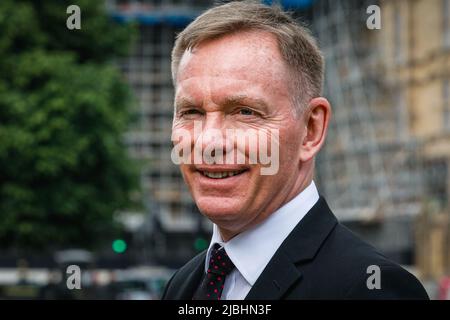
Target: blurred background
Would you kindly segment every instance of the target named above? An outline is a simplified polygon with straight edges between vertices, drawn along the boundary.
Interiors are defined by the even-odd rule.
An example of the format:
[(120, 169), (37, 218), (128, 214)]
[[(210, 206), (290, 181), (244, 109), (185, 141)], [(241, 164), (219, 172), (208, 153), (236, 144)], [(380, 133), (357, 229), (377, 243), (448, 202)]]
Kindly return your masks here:
[[(173, 96), (170, 68), (170, 53), (176, 34), (203, 11), (218, 2), (205, 0), (97, 0), (0, 0), (0, 299), (159, 299), (166, 282), (177, 268), (208, 246), (212, 225), (199, 213), (170, 157)], [(341, 222), (420, 278), (432, 299), (450, 299), (450, 82), (450, 0), (296, 0), (262, 1), (277, 3), (306, 23), (317, 37), (326, 60), (325, 95), (332, 103), (334, 114), (325, 147), (317, 160), (316, 183)], [(67, 6), (77, 4), (81, 10), (81, 30), (66, 28)], [(378, 5), (381, 10), (381, 30), (371, 30), (366, 27), (368, 5)], [(81, 290), (67, 288), (67, 267), (73, 263), (81, 268)]]

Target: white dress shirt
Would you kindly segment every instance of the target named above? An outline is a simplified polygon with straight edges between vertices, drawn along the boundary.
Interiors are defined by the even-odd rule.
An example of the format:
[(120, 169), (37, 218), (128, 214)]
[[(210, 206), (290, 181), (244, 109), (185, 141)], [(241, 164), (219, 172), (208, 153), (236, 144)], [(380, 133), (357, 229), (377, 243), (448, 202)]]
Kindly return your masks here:
[(306, 188), (294, 198), (273, 213), (261, 223), (239, 234), (228, 241), (224, 242), (221, 236), (217, 225), (213, 224), (213, 233), (211, 242), (206, 256), (205, 265), (205, 272), (207, 272), (209, 259), (213, 245), (217, 243), (224, 247), (229, 257), (232, 261), (236, 268), (226, 277), (222, 294), (222, 300), (243, 300), (247, 295), (279, 247), (295, 227), (320, 198), (316, 187), (313, 180), (310, 185)]

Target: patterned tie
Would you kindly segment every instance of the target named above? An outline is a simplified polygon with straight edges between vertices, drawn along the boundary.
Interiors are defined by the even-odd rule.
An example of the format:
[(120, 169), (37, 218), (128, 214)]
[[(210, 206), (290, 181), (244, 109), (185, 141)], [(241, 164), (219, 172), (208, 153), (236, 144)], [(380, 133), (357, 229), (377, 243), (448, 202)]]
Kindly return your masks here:
[(234, 269), (234, 265), (228, 256), (224, 248), (221, 248), (219, 244), (215, 244), (211, 252), (210, 258), (209, 265), (207, 272), (204, 276), (201, 284), (194, 295), (193, 300), (220, 300), (221, 298), (226, 276)]

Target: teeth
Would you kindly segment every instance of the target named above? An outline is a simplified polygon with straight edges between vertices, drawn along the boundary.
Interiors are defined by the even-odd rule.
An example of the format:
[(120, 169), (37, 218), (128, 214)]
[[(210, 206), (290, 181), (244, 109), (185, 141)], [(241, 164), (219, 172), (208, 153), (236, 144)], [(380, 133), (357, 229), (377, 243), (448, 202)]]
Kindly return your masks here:
[(233, 176), (243, 172), (243, 170), (239, 171), (235, 171), (223, 172), (210, 172), (202, 171), (202, 174), (210, 178), (217, 179), (219, 179)]

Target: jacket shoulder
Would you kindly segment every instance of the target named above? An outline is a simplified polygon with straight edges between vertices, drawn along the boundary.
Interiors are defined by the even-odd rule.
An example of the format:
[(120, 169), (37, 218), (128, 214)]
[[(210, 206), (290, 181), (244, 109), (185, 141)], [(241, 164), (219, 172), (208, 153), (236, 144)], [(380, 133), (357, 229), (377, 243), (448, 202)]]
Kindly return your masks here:
[(161, 299), (164, 300), (179, 299), (178, 295), (180, 294), (180, 290), (183, 286), (189, 277), (194, 276), (195, 271), (201, 266), (204, 265), (205, 258), (206, 254), (206, 249), (204, 251), (198, 254), (189, 261), (174, 273), (174, 274), (168, 282), (166, 286), (163, 294)]
[(316, 258), (320, 261), (329, 260), (334, 269), (332, 273), (334, 276), (334, 282), (343, 289), (340, 292), (339, 296), (345, 299), (428, 299), (428, 295), (422, 285), (416, 277), (396, 263), (389, 259), (372, 246), (361, 239), (346, 227), (339, 223), (330, 235)]

